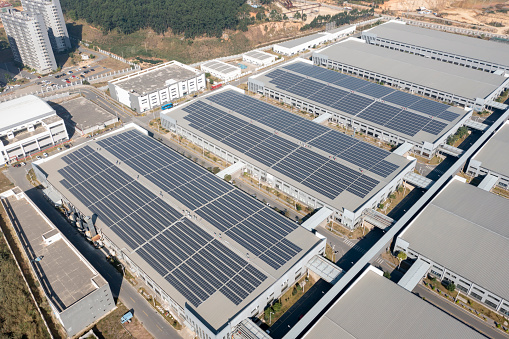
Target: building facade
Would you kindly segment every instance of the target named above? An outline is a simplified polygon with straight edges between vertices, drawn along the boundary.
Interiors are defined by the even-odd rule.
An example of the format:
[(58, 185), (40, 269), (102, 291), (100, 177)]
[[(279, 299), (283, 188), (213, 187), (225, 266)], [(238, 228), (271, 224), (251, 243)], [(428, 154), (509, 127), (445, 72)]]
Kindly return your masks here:
[(68, 33), (59, 0), (22, 0), (21, 3), (25, 12), (32, 14), (42, 14), (53, 50), (56, 52), (61, 52), (70, 49), (71, 45)]
[(16, 161), (49, 147), (65, 141), (69, 139), (64, 120), (57, 116), (56, 112), (45, 102), (37, 97), (31, 95), (5, 102), (0, 104), (0, 148), (0, 164)]
[(21, 12), (10, 8), (6, 13), (2, 13), (0, 16), (5, 29), (14, 58), (14, 60), (28, 67), (35, 69), (39, 73), (46, 74), (58, 69), (44, 20), (43, 14)]

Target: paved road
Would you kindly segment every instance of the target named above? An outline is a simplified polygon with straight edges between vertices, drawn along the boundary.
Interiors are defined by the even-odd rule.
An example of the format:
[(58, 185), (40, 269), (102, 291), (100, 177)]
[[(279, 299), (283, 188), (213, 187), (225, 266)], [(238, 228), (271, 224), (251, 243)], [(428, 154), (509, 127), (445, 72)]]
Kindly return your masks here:
[(44, 197), (41, 190), (33, 188), (26, 178), (24, 168), (9, 168), (7, 173), (11, 180), (24, 191), (65, 236), (109, 283), (114, 296), (119, 298), (126, 307), (134, 310), (134, 314), (143, 324), (146, 329), (156, 338), (182, 338), (165, 319), (156, 311), (150, 305), (137, 291), (130, 283), (123, 279), (121, 274), (107, 261), (103, 252), (95, 248), (72, 226), (67, 221)]
[(497, 329), (492, 327), (484, 321), (467, 311), (444, 299), (420, 284), (419, 283), (413, 291), (414, 293), (421, 297), (425, 297), (427, 301), (448, 314), (472, 328), (483, 334), (489, 338), (496, 338), (507, 339), (508, 336)]

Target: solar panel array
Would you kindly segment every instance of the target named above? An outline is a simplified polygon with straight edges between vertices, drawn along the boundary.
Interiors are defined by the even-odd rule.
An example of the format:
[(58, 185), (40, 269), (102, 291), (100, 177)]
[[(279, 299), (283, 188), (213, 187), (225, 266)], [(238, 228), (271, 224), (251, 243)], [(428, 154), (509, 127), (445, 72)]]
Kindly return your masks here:
[[(204, 220), (215, 226), (220, 232), (230, 237), (276, 270), (303, 250), (285, 237), (299, 226), (254, 199), (250, 198), (191, 161), (135, 130), (131, 130), (98, 141), (99, 148), (83, 147), (61, 158), (67, 165), (58, 171), (62, 176), (61, 184), (77, 198), (113, 232), (129, 246), (193, 305), (197, 307), (218, 290), (236, 305), (240, 304), (267, 276), (162, 199), (161, 195), (168, 194), (195, 212)], [(162, 190), (155, 194), (140, 183), (139, 176), (143, 176)], [(119, 159), (113, 164), (98, 152), (104, 148)], [(135, 179), (121, 169), (126, 164), (140, 174)]]
[[(448, 125), (442, 121), (452, 122), (460, 115), (449, 111), (450, 106), (363, 80), (320, 67), (298, 62), (296, 62), (270, 72), (265, 76), (272, 79), (268, 81), (279, 89), (341, 111), (348, 114), (414, 137), (420, 130), (436, 135), (440, 134)], [(396, 107), (386, 103), (393, 103), (399, 107)], [(359, 92), (370, 97), (365, 97)]]
[[(183, 118), (189, 122), (189, 126), (219, 141), (329, 198), (334, 199), (345, 190), (364, 199), (380, 182), (363, 173), (365, 169), (384, 177), (391, 175), (399, 166), (387, 160), (389, 152), (283, 110), (231, 90), (227, 90), (207, 97), (207, 100), (223, 107), (219, 109), (203, 100), (196, 101), (181, 109), (188, 114)], [(282, 137), (280, 133), (283, 133), (331, 154), (329, 158)], [(336, 162), (340, 158), (360, 167), (356, 170)], [(259, 122), (270, 128), (275, 129), (273, 133), (252, 124), (253, 120)], [(231, 114), (231, 110), (247, 118), (245, 120)]]

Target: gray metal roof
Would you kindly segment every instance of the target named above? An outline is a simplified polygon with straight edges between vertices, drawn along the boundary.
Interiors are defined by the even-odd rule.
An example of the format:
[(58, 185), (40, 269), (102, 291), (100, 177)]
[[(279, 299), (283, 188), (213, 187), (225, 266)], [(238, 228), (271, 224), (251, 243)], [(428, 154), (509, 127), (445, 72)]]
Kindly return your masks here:
[(416, 84), (447, 93), (470, 99), (485, 98), (503, 84), (507, 78), (501, 76), (430, 59), (368, 44), (361, 40), (352, 39), (331, 46), (318, 53), (338, 62)]
[(213, 60), (204, 63), (201, 65), (210, 68), (216, 71), (224, 74), (228, 74), (240, 70), (240, 68), (236, 66), (222, 62), (222, 61)]
[(418, 27), (410, 25), (405, 25), (393, 22), (389, 22), (373, 28), (368, 31), (382, 38), (395, 41), (423, 47), (449, 53), (507, 66), (509, 65), (509, 45), (503, 43), (493, 42), (477, 38), (471, 37)]
[(287, 48), (292, 48), (305, 44), (314, 40), (319, 39), (328, 34), (324, 33), (317, 33), (315, 34), (314, 34), (295, 39), (287, 41), (277, 44), (279, 46)]
[(5, 204), (10, 204), (12, 212), (17, 220), (15, 227), (23, 232), (29, 251), (32, 255), (30, 260), (43, 255), (43, 260), (34, 263), (38, 277), (42, 281), (41, 285), (58, 311), (62, 312), (79, 300), (96, 290), (94, 282), (101, 287), (107, 284), (103, 277), (93, 270), (89, 263), (85, 263), (85, 259), (65, 240), (63, 234), (61, 239), (48, 245), (44, 244), (43, 235), (48, 237), (61, 233), (51, 224), (25, 199), (18, 199), (14, 196), (5, 199)]
[(411, 292), (420, 281), (427, 272), (431, 265), (431, 264), (425, 261), (420, 258), (418, 258), (412, 265), (410, 268), (399, 281), (398, 284), (400, 286)]
[(276, 56), (272, 54), (261, 51), (251, 51), (244, 54), (245, 55), (258, 60), (263, 61), (270, 59), (276, 58)]
[(446, 337), (451, 339), (458, 338), (485, 338), (483, 336), (420, 298), (387, 279), (370, 267), (367, 272), (358, 279), (319, 320), (306, 334), (303, 338), (317, 338), (326, 339), (349, 338), (364, 339), (387, 338), (398, 339), (441, 338)]
[(25, 96), (0, 103), (0, 134), (4, 131), (21, 126), (36, 120), (41, 120), (52, 115), (56, 115), (52, 107), (48, 105), (45, 101), (33, 95), (27, 95)]
[(509, 159), (506, 155), (509, 148), (509, 127), (506, 123), (481, 149), (472, 159), (482, 162), (481, 166), (491, 171), (505, 176), (509, 176)]
[[(421, 213), (400, 237), (410, 243), (409, 248), (486, 289), (504, 298), (509, 298), (509, 271), (503, 268), (507, 266), (509, 255), (509, 229), (506, 224), (509, 219), (509, 200), (457, 180), (453, 180)], [(496, 257), (489, 257), (487, 253), (492, 253)]]

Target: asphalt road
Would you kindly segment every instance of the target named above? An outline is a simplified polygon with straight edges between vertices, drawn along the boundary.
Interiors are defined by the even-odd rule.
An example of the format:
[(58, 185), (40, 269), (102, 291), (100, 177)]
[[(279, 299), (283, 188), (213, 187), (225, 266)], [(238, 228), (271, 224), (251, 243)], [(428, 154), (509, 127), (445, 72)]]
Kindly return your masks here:
[(108, 282), (114, 296), (119, 298), (126, 307), (134, 310), (134, 314), (142, 323), (147, 330), (156, 338), (182, 338), (167, 321), (156, 311), (152, 307), (137, 291), (130, 283), (123, 279), (122, 275), (107, 261), (103, 252), (97, 249), (91, 244), (72, 226), (67, 221), (44, 197), (42, 191), (34, 188), (26, 178), (26, 170), (27, 167), (17, 168), (9, 168), (6, 173), (12, 181), (26, 193), (41, 210), (93, 266)]
[(506, 339), (509, 337), (497, 329), (492, 327), (487, 323), (476, 316), (439, 296), (420, 284), (419, 284), (414, 288), (413, 293), (414, 293), (421, 297), (425, 297), (428, 302), (455, 318), (466, 325), (474, 329), (489, 338)]

